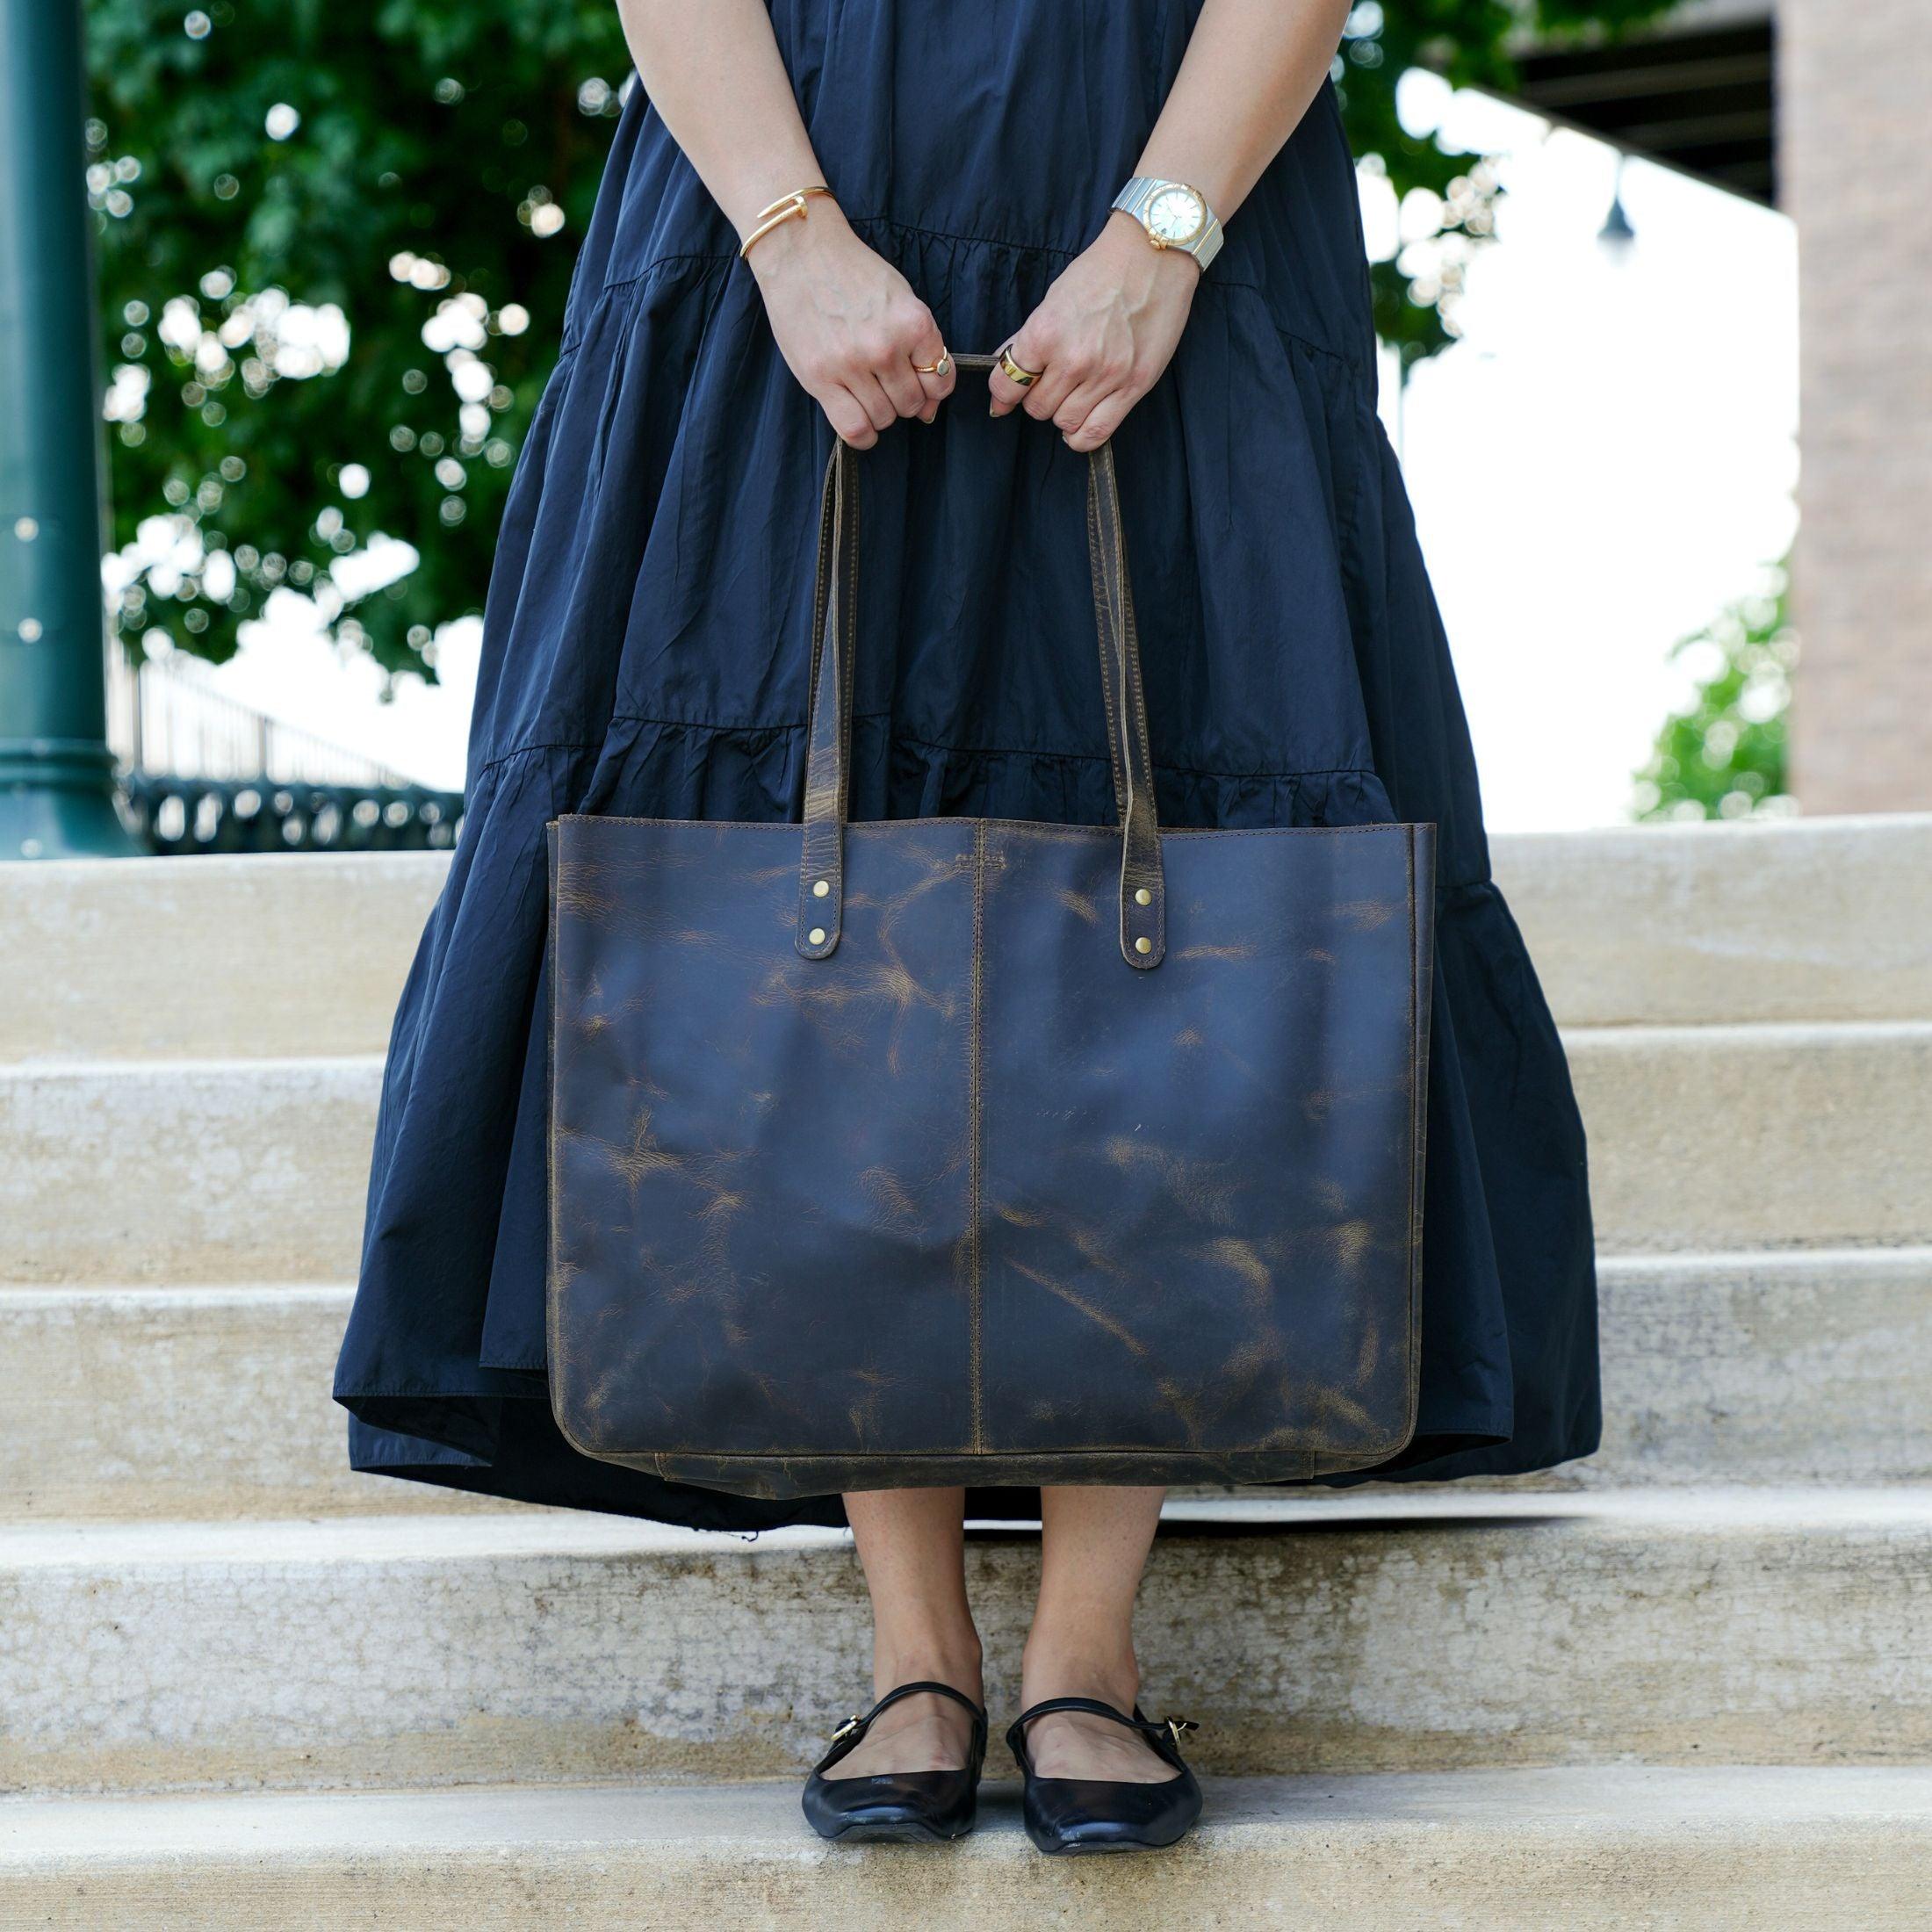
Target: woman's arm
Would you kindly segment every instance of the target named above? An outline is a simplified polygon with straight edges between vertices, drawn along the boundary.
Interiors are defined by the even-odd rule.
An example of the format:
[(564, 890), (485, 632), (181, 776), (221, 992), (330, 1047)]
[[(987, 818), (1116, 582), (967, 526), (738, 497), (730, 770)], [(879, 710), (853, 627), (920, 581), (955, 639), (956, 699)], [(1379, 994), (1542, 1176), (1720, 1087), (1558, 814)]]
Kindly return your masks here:
[[(944, 348), (934, 316), (899, 273), (855, 235), (831, 197), (814, 197), (804, 218), (785, 221), (761, 239), (746, 258), (759, 283), (779, 349), (800, 384), (819, 402), (836, 433), (855, 447), (868, 447), (900, 415), (932, 421), (955, 378), (916, 373), (914, 364), (936, 363)], [(750, 233), (760, 210), (794, 190), (827, 180), (800, 116), (763, 0), (618, 0), (620, 17), (640, 78), (653, 105), (707, 188), (742, 236)]]
[[(1166, 369), (1185, 327), (1201, 271), (1190, 254), (1154, 249), (1137, 220), (1116, 212), (1091, 248), (1068, 265), (1012, 342), (1010, 353), (1021, 368), (1042, 371), (1031, 387), (1020, 387), (997, 371), (991, 379), (994, 415), (1020, 407), (1061, 428), (1071, 448), (1088, 451), (1106, 441)], [(1330, 69), (1350, 10), (1350, 0), (1205, 0), (1180, 68), (1135, 172), (1186, 182), (1200, 190), (1226, 223), (1298, 125)]]

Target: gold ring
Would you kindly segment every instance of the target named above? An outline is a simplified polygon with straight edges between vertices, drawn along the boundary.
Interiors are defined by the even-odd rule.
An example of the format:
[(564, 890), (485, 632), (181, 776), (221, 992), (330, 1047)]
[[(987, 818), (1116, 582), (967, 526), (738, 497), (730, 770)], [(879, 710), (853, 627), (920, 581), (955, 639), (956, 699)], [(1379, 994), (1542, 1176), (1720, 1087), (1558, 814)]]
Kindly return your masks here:
[(950, 372), (952, 364), (949, 352), (942, 347), (941, 354), (935, 363), (930, 365), (912, 364), (916, 372), (924, 375), (932, 375), (942, 378)]
[(1014, 360), (1011, 354), (1010, 348), (1001, 350), (998, 359), (1001, 371), (1015, 385), (1023, 388), (1031, 386), (1043, 371), (1030, 371), (1026, 370)]

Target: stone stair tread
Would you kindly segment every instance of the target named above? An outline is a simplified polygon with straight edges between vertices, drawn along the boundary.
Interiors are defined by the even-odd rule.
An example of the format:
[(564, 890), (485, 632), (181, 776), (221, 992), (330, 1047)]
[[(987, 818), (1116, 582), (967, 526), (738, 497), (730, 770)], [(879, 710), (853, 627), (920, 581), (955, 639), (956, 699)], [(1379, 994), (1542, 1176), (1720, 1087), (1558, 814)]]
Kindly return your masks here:
[[(1762, 1047), (1922, 1040), (1932, 1034), (1932, 1016), (1872, 1018), (1799, 1018), (1767, 1020), (1654, 1021), (1568, 1023), (1560, 1029), (1566, 1046), (1617, 1044), (1631, 1049), (1655, 1044), (1694, 1043), (1705, 1046)], [(111, 1074), (133, 1081), (163, 1080), (246, 1072), (258, 1076), (290, 1071), (380, 1071), (385, 1056), (380, 1051), (256, 1054), (217, 1053), (154, 1056), (48, 1055), (0, 1057), (0, 1080), (25, 1077), (94, 1078)]]
[(378, 1051), (261, 1055), (208, 1054), (169, 1056), (24, 1056), (0, 1063), (0, 1081), (21, 1078), (83, 1082), (111, 1076), (133, 1083), (157, 1083), (246, 1074), (261, 1079), (291, 1072), (303, 1076), (339, 1072), (379, 1075), (386, 1057)]
[(1176, 1854), (1067, 1865), (1036, 1856), (1019, 1829), (1015, 1786), (995, 1781), (984, 1789), (981, 1829), (962, 1844), (934, 1854), (828, 1848), (811, 1837), (798, 1814), (796, 1781), (664, 1785), (475, 1786), (451, 1790), (16, 1801), (0, 1804), (0, 1909), (11, 1922), (147, 1927), (242, 1922), (263, 1929), (355, 1921), (480, 1928), (544, 1922), (935, 1928), (1064, 1921), (1070, 1908), (1114, 1928), (1494, 1924), (1579, 1926), (1806, 1924), (1831, 1928), (1914, 1922), (1932, 1839), (1932, 1768), (1690, 1768), (1627, 1766), (1208, 1780), (1204, 1825)]
[[(344, 1417), (327, 1397), (352, 1289), (347, 1281), (0, 1286), (0, 1413), (10, 1417), (9, 1481), (0, 1484), (0, 1520), (257, 1518), (506, 1510), (494, 1499), (349, 1471), (344, 1453)], [(1652, 1485), (1915, 1481), (1932, 1471), (1932, 1414), (1918, 1398), (1932, 1373), (1932, 1245), (1600, 1257), (1606, 1435), (1596, 1457), (1508, 1484), (1544, 1490)]]
[[(811, 1760), (833, 1705), (864, 1680), (864, 1588), (848, 1538), (804, 1528), (747, 1539), (594, 1516), (512, 1513), (194, 1523), (54, 1523), (0, 1529), (0, 1785), (37, 1793), (775, 1776)], [(1384, 1771), (1581, 1763), (1889, 1763), (1932, 1759), (1932, 1687), (1918, 1662), (1932, 1644), (1932, 1485), (1526, 1493), (1490, 1489), (1176, 1499), (1172, 1527), (1157, 1541), (1136, 1624), (1151, 1697), (1207, 1721), (1198, 1760), (1206, 1772)], [(1037, 1542), (1009, 1530), (975, 1534), (966, 1553), (973, 1598), (1003, 1699), (1037, 1586)]]
[[(381, 1058), (364, 1055), (247, 1060), (98, 1061), (0, 1066), (0, 1222), (13, 1237), (1, 1267), (22, 1281), (328, 1278), (353, 1271), (367, 1193), (369, 1149), (381, 1082)], [(1932, 1242), (1932, 1020), (1582, 1029), (1565, 1035), (1591, 1148), (1593, 1201), (1600, 1247), (1612, 1252)]]
[[(1648, 826), (1497, 836), (1490, 841), (1496, 876), (1521, 924), (1554, 1011), (1565, 1021), (1875, 1019), (1932, 1015), (1932, 813), (1734, 825)], [(210, 1046), (248, 1056), (313, 1043), (332, 1050), (380, 1048), (418, 937), (449, 867), (443, 854), (205, 855), (191, 861), (58, 861), (0, 872), (0, 934), (25, 997), (0, 1010), (0, 1060), (26, 1053), (169, 1055)], [(123, 962), (135, 946), (166, 999), (130, 998)]]
[[(526, 1508), (508, 1513), (152, 1522), (55, 1521), (0, 1525), (0, 1573), (72, 1564), (128, 1573), (150, 1565), (176, 1570), (191, 1564), (399, 1564), (470, 1561), (494, 1557), (703, 1555), (723, 1562), (851, 1547), (847, 1532), (801, 1525), (744, 1536), (577, 1510)], [(1208, 1536), (1300, 1528), (1343, 1532), (1370, 1525), (1402, 1525), (1417, 1528), (1511, 1522), (1540, 1528), (1660, 1529), (1703, 1535), (1731, 1531), (1901, 1528), (1932, 1532), (1932, 1479), (1921, 1484), (1755, 1486), (1729, 1484), (1550, 1493), (1466, 1484), (1171, 1498), (1163, 1514), (1168, 1534)], [(976, 1542), (1030, 1537), (1022, 1527), (980, 1524), (970, 1531)]]
[[(381, 1047), (415, 943), (450, 864), (446, 854), (199, 854), (191, 860), (59, 861), (0, 873), (0, 929), (29, 994), (0, 1014), (0, 1055), (108, 1052), (139, 1057), (178, 1054), (217, 1042), (239, 1054), (272, 1053), (299, 1041), (373, 1049)], [(141, 987), (130, 987), (125, 962), (138, 944), (148, 974)]]
[(1640, 825), (1498, 836), (1490, 842), (1495, 876), (1517, 918), (1553, 1008), (1563, 1021), (1923, 1017), (1932, 1004), (1932, 815), (1903, 813), (1739, 824)]
[[(1695, 1276), (1705, 1271), (1824, 1271), (1838, 1265), (1872, 1265), (1907, 1271), (1922, 1267), (1932, 1256), (1932, 1243), (1820, 1245), (1598, 1253), (1599, 1273)], [(12, 1301), (53, 1305), (72, 1300), (103, 1301), (118, 1299), (143, 1305), (216, 1305), (281, 1298), (345, 1302), (353, 1294), (354, 1283), (347, 1279), (162, 1282), (138, 1280), (107, 1280), (54, 1283), (11, 1280), (0, 1275), (0, 1306)]]
[(1733, 1046), (1742, 1049), (1861, 1043), (1885, 1044), (1898, 1042), (1917, 1042), (1932, 1034), (1932, 1019), (1913, 1017), (1877, 1020), (1798, 1020), (1655, 1023), (1646, 1021), (1617, 1024), (1566, 1025), (1560, 1029), (1566, 1047), (1618, 1048), (1633, 1051), (1652, 1046), (1691, 1042), (1706, 1049)]

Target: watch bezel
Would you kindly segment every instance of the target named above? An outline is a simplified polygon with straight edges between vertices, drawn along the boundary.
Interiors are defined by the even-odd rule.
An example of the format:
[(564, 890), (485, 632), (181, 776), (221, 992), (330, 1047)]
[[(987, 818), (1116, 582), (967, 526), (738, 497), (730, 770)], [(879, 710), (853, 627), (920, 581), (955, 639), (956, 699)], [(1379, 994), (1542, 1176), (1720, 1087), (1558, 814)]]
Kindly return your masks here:
[[(1162, 248), (1189, 249), (1200, 240), (1208, 228), (1212, 218), (1205, 198), (1189, 184), (1169, 180), (1156, 184), (1145, 198), (1141, 213), (1142, 223), (1150, 239)], [(1193, 226), (1184, 234), (1163, 234), (1155, 227), (1153, 212), (1156, 205), (1170, 196), (1185, 195), (1193, 204), (1197, 213)]]

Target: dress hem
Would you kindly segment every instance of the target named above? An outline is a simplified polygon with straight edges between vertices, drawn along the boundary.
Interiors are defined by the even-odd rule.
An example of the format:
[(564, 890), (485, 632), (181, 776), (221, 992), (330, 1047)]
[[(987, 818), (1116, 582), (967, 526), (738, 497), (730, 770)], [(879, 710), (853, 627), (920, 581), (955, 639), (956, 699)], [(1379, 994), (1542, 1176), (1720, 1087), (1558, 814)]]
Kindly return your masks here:
[[(349, 1464), (354, 1471), (543, 1506), (578, 1509), (738, 1535), (794, 1525), (845, 1526), (847, 1517), (838, 1495), (803, 1496), (781, 1502), (660, 1480), (567, 1451), (568, 1474), (528, 1452), (553, 1431), (547, 1402), (542, 1395), (416, 1397), (407, 1417), (419, 1430), (434, 1419), (429, 1410), (481, 1400), (494, 1411), (493, 1429), (472, 1415), (445, 1439), (400, 1431), (365, 1414), (386, 1400), (343, 1391), (335, 1398), (351, 1416)], [(1414, 1440), (1399, 1456), (1366, 1469), (1284, 1481), (1229, 1485), (1229, 1494), (1288, 1493), (1316, 1488), (1353, 1488), (1367, 1483), (1436, 1482), (1533, 1473), (1585, 1457), (1598, 1446), (1594, 1429), (1552, 1451), (1510, 1455), (1510, 1439), (1473, 1419), (1466, 1425), (1435, 1429)], [(981, 1520), (1037, 1522), (1037, 1487), (969, 1484), (969, 1516)], [(499, 1460), (506, 1438), (519, 1438), (526, 1453), (518, 1465)]]

